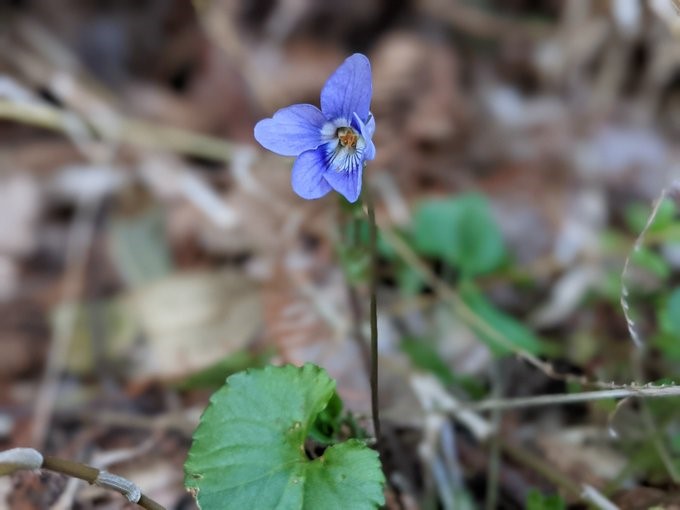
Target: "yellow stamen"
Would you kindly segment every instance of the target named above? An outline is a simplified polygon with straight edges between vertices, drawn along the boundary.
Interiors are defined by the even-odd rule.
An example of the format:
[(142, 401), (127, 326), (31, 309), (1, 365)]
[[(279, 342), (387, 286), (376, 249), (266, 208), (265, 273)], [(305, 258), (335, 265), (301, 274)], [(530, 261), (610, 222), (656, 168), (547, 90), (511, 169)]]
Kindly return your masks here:
[(343, 147), (351, 147), (352, 149), (356, 149), (357, 142), (359, 137), (357, 133), (352, 129), (348, 127), (342, 127), (337, 130), (337, 136), (340, 142)]

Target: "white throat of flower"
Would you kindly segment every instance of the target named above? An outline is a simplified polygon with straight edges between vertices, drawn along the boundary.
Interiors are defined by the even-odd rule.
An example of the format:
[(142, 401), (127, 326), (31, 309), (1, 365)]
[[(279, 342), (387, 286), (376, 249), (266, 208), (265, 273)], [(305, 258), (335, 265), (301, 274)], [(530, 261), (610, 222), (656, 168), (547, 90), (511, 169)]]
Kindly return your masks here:
[(366, 146), (366, 142), (359, 132), (352, 128), (347, 121), (341, 119), (332, 122), (328, 122), (322, 127), (321, 134), (325, 145), (329, 166), (338, 172), (344, 172), (358, 170), (363, 162), (363, 154)]

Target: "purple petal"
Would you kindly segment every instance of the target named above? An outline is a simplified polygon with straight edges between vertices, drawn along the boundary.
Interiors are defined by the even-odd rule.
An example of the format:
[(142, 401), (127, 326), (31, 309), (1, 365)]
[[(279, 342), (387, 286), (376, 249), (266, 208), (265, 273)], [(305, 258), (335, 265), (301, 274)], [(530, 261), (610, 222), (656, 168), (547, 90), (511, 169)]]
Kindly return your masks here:
[(373, 135), (376, 127), (375, 118), (372, 113), (369, 112), (369, 116), (367, 121), (365, 124), (367, 131), (368, 136), (372, 138)]
[(350, 202), (356, 202), (360, 195), (362, 184), (362, 164), (357, 168), (352, 170), (339, 172), (330, 168), (324, 175), (325, 180), (329, 183), (331, 187), (346, 198)]
[(255, 139), (265, 148), (280, 155), (287, 156), (296, 156), (305, 151), (316, 148), (322, 143), (320, 129), (326, 121), (324, 116), (319, 109), (312, 105), (304, 104), (297, 104), (278, 110), (272, 118), (262, 120), (256, 124), (254, 131)]
[(296, 160), (292, 168), (291, 183), (293, 190), (301, 197), (307, 199), (317, 199), (327, 194), (332, 189), (328, 182), (324, 179), (324, 174), (327, 169), (325, 151), (322, 149), (304, 151)]
[(358, 116), (357, 114), (354, 114), (355, 123), (359, 130), (366, 144), (363, 154), (364, 160), (373, 160), (375, 157), (375, 146), (371, 138), (375, 129), (375, 121), (372, 115), (370, 115), (368, 123), (364, 124)]
[(332, 120), (340, 118), (349, 121), (355, 112), (362, 120), (368, 117), (372, 91), (370, 62), (366, 56), (357, 53), (347, 58), (344, 62), (327, 81), (321, 93), (321, 108), (325, 116)]

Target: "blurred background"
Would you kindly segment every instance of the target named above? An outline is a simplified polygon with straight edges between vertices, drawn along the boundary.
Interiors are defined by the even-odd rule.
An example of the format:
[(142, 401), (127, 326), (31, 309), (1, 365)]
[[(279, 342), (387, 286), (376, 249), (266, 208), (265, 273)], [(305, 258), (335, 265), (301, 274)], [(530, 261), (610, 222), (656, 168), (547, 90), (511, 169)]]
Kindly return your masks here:
[[(252, 138), (254, 122), (293, 102), (317, 103), (325, 79), (351, 52), (364, 52), (372, 62), (377, 156), (366, 171), (380, 226), (379, 318), (385, 467), (390, 478), (389, 509), (519, 508), (585, 508), (578, 487), (589, 483), (621, 508), (677, 508), (680, 503), (680, 416), (677, 399), (616, 404), (613, 400), (482, 414), (500, 433), (482, 440), (468, 425), (438, 414), (431, 404), (441, 390), (462, 401), (562, 393), (603, 387), (599, 383), (671, 382), (680, 375), (680, 225), (673, 181), (680, 176), (680, 14), (673, 0), (345, 0), (339, 3), (316, 0), (8, 0), (0, 3), (0, 448), (30, 446), (127, 476), (169, 509), (196, 508), (183, 487), (183, 465), (192, 432), (211, 392), (235, 371), (268, 363), (318, 363), (335, 378), (346, 409), (369, 431), (370, 400), (362, 353), (367, 333), (366, 224), (335, 196), (304, 202), (289, 187), (291, 160), (266, 153)], [(24, 473), (0, 479), (0, 509), (132, 509), (117, 495), (51, 474)], [(647, 349), (636, 349), (620, 305), (622, 281), (628, 289), (629, 318)], [(665, 194), (622, 280), (623, 265), (664, 189)]]

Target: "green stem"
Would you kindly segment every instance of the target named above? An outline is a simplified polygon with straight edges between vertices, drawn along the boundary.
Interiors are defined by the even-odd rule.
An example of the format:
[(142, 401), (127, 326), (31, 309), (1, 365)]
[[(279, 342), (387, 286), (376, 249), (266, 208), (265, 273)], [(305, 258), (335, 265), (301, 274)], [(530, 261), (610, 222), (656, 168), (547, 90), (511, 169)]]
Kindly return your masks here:
[(370, 232), (369, 245), (371, 260), (370, 293), (370, 332), (371, 371), (370, 375), (371, 393), (371, 400), (373, 424), (376, 440), (380, 442), (380, 428), (378, 386), (378, 341), (377, 318), (377, 281), (378, 277), (377, 256), (377, 227), (375, 217), (374, 203), (369, 191), (366, 195), (367, 212)]

